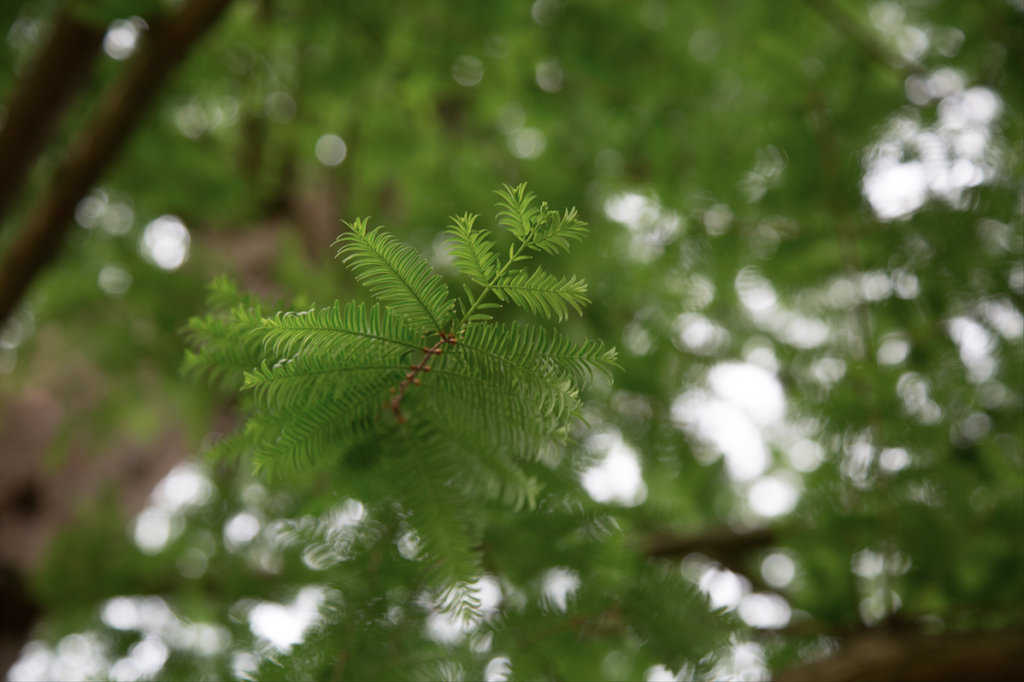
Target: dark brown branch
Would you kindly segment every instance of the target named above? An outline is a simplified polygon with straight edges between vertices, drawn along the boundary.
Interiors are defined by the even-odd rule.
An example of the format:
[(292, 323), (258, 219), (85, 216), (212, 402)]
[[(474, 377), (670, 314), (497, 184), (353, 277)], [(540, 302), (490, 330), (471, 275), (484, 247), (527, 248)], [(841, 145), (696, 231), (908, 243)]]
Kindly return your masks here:
[(56, 172), (48, 189), (37, 199), (30, 212), (22, 232), (0, 264), (0, 321), (5, 320), (38, 272), (56, 256), (65, 233), (69, 229), (76, 204), (98, 180), (137, 123), (173, 68), (185, 55), (189, 49), (217, 20), (231, 0), (189, 0), (181, 11), (154, 26), (147, 41), (119, 77), (106, 88), (91, 124), (76, 137), (64, 162)]
[(828, 658), (791, 669), (773, 677), (779, 681), (886, 682), (892, 680), (915, 682), (955, 681), (959, 682), (1024, 680), (1024, 632), (1018, 630), (1009, 632), (960, 634), (930, 636), (914, 633), (873, 631), (851, 636), (845, 639), (840, 650)]
[(4, 564), (0, 564), (0, 604), (4, 605), (0, 612), (0, 674), (6, 677), (6, 673), (19, 657), (21, 649), (27, 641), (32, 626), (40, 613), (40, 608), (32, 598), (28, 587), (18, 572)]
[(9, 102), (7, 119), (0, 131), (0, 185), (0, 223), (21, 189), (34, 161), (42, 150), (56, 128), (65, 109), (84, 80), (99, 51), (104, 35), (104, 29), (83, 23), (64, 11), (58, 16), (55, 28), (49, 43), (29, 74), (19, 84)]
[(776, 533), (769, 529), (762, 529), (744, 533), (738, 533), (729, 529), (720, 529), (695, 536), (685, 537), (670, 533), (662, 533), (645, 537), (640, 544), (641, 551), (646, 555), (652, 557), (681, 558), (692, 553), (700, 553), (718, 561), (729, 568), (742, 565), (742, 559), (748, 552), (766, 549), (776, 541)]

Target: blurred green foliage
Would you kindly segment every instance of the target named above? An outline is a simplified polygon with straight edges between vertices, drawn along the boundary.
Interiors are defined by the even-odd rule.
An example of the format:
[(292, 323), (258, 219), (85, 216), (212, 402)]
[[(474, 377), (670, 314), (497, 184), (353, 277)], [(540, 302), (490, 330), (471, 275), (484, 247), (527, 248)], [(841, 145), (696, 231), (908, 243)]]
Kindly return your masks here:
[[(85, 440), (98, 455), (123, 438), (143, 442), (166, 430), (183, 432), (198, 463), (175, 471), (192, 496), (163, 483), (137, 519), (127, 519), (108, 490), (55, 539), (32, 581), (45, 612), (30, 658), (59, 676), (62, 651), (98, 651), (95, 677), (400, 679), (497, 677), (505, 661), (513, 679), (635, 679), (667, 669), (703, 677), (767, 674), (829, 651), (833, 636), (890, 623), (935, 632), (1019, 628), (1024, 615), (1024, 321), (1024, 24), (1019, 2), (737, 3), (700, 2), (313, 3), (302, 0), (237, 0), (214, 31), (189, 55), (104, 178), (89, 227), (75, 227), (58, 262), (39, 278), (0, 347), (0, 404), (39, 384), (88, 399), (71, 405), (60, 442)], [(528, 472), (545, 485), (536, 510), (514, 512), (494, 503), (481, 516), (484, 589), (502, 597), (468, 623), (448, 623), (416, 557), (415, 519), (368, 465), (362, 475), (327, 466), (274, 481), (253, 479), (250, 464), (203, 460), (228, 411), (248, 403), (179, 378), (185, 322), (203, 308), (204, 285), (222, 272), (300, 309), (367, 298), (361, 286), (328, 254), (345, 221), (368, 215), (417, 249), (456, 287), (443, 232), (457, 211), (493, 216), (493, 187), (525, 181), (553, 206), (577, 206), (592, 235), (557, 263), (538, 255), (547, 272), (576, 273), (589, 283), (590, 308), (558, 325), (572, 339), (597, 338), (622, 349), (614, 383), (591, 388), (572, 444), (545, 457)], [(0, 93), (8, 99), (24, 63), (43, 46), (59, 2), (0, 6), (7, 43), (0, 53)], [(125, 64), (103, 56), (0, 235), (2, 250), (100, 93)], [(191, 236), (188, 263), (164, 270), (143, 238), (152, 222), (166, 213), (179, 217)], [(599, 502), (580, 485), (615, 454), (639, 465), (644, 487)], [(791, 614), (773, 626), (758, 622), (782, 607), (761, 608), (749, 596), (780, 594)], [(723, 597), (725, 568), (746, 577), (747, 601)], [(722, 536), (767, 537), (737, 555), (714, 543)], [(658, 557), (652, 538), (678, 538), (681, 553)], [(88, 17), (137, 11), (133, 3), (108, 2)], [(61, 378), (80, 364), (90, 368), (86, 386)], [(306, 632), (269, 635), (267, 618)], [(504, 323), (530, 319), (507, 306), (495, 315)], [(754, 445), (730, 446), (728, 434), (753, 433)], [(789, 581), (769, 568), (790, 561)], [(149, 3), (154, 16), (175, 3)]]

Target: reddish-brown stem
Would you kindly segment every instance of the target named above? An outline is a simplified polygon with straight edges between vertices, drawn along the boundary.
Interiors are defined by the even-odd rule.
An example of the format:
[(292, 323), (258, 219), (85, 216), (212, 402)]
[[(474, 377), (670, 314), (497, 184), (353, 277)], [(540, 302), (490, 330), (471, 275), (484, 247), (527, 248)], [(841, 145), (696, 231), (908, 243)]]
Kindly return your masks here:
[(439, 332), (440, 338), (434, 346), (423, 348), (424, 356), (418, 365), (413, 365), (397, 388), (390, 391), (395, 395), (386, 405), (395, 415), (399, 423), (405, 423), (400, 410), (401, 403), (407, 389), (411, 385), (420, 385), (421, 381), (417, 376), (422, 372), (431, 372), (430, 362), (434, 356), (443, 354), (443, 344), (456, 344), (457, 342), (454, 334), (450, 335), (445, 332)]

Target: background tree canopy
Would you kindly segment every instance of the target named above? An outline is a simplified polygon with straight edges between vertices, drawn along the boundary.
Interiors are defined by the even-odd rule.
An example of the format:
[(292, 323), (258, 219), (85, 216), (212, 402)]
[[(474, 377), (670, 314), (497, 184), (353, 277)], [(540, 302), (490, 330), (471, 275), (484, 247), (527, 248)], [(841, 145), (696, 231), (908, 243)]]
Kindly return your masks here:
[[(41, 0), (0, 4), (0, 380), (0, 664), (11, 680), (72, 679), (1024, 679), (1024, 10), (1021, 1), (587, 2), (310, 2), (306, 0)], [(610, 380), (597, 371), (561, 441), (507, 438), (518, 464), (481, 484), (479, 501), (459, 508), (459, 487), (473, 468), (448, 459), (430, 473), (455, 506), (431, 521), (416, 503), (423, 490), (379, 454), (384, 440), (369, 436), (337, 456), (257, 475), (252, 452), (221, 458), (261, 395), (181, 378), (189, 319), (204, 314), (209, 283), (222, 275), (210, 302), (241, 301), (256, 326), (279, 310), (370, 310), (370, 293), (334, 255), (333, 241), (363, 216), (420, 252), (453, 296), (463, 291), (451, 217), (473, 214), (503, 260), (515, 236), (498, 228), (495, 188), (523, 183), (558, 211), (575, 206), (591, 233), (567, 255), (537, 251), (532, 262), (556, 279), (586, 280), (589, 307), (544, 321), (511, 303), (487, 311), (505, 331), (546, 324), (567, 339), (619, 348)], [(437, 523), (468, 528), (469, 572), (438, 576)], [(414, 443), (460, 438), (458, 413), (409, 398), (443, 416)], [(473, 452), (484, 452), (510, 422), (506, 414)], [(553, 407), (537, 399), (532, 415), (545, 420)], [(505, 372), (509, 349), (486, 371)], [(487, 418), (490, 402), (469, 405)]]

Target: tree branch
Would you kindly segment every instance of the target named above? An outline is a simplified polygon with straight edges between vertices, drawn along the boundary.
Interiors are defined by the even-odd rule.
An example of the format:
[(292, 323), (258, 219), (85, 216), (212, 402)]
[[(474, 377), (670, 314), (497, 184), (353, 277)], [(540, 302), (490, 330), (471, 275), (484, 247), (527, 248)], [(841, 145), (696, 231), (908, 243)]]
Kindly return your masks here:
[(741, 566), (743, 557), (750, 552), (767, 548), (777, 541), (776, 533), (769, 529), (760, 529), (745, 533), (738, 533), (727, 528), (706, 532), (698, 536), (684, 537), (670, 533), (663, 533), (646, 536), (640, 542), (640, 550), (649, 557), (681, 558), (695, 552), (701, 553), (731, 568)]
[[(841, 650), (828, 658), (792, 668), (774, 676), (775, 680), (793, 682), (811, 681), (824, 682), (884, 682), (890, 680), (906, 680), (910, 682), (1012, 680), (1024, 681), (1024, 632), (1017, 630), (998, 633), (979, 633), (930, 636), (911, 631), (880, 629), (841, 635)], [(766, 549), (778, 541), (777, 534), (768, 528), (742, 534), (726, 529), (718, 529), (694, 537), (683, 537), (670, 533), (648, 535), (639, 542), (639, 549), (649, 557), (675, 558), (698, 552), (718, 561), (735, 572), (746, 573), (745, 558), (752, 552)]]
[(38, 272), (57, 255), (61, 241), (70, 224), (77, 203), (99, 178), (137, 123), (173, 68), (185, 55), (190, 47), (214, 24), (231, 0), (189, 0), (182, 10), (154, 27), (137, 56), (130, 61), (122, 75), (107, 87), (91, 124), (76, 137), (65, 161), (55, 174), (48, 189), (35, 201), (21, 234), (0, 265), (0, 322), (7, 318)]
[(11, 98), (6, 122), (0, 130), (0, 201), (0, 224), (25, 181), (32, 164), (56, 128), (65, 109), (84, 80), (99, 51), (104, 35), (104, 29), (80, 22), (65, 10), (58, 17), (53, 35), (43, 54), (32, 67), (32, 71), (18, 86)]
[(6, 678), (6, 673), (18, 658), (22, 648), (27, 641), (32, 626), (40, 614), (40, 608), (33, 599), (27, 586), (19, 573), (6, 564), (0, 564), (0, 601), (4, 606), (0, 611), (0, 674)]
[(834, 655), (822, 660), (796, 667), (775, 676), (774, 680), (793, 682), (807, 681), (866, 682), (901, 680), (912, 682), (931, 682), (947, 680), (961, 682), (996, 680), (1024, 680), (1024, 632), (1017, 630), (995, 633), (954, 634), (931, 636), (914, 633), (871, 631), (846, 638), (841, 649)]

